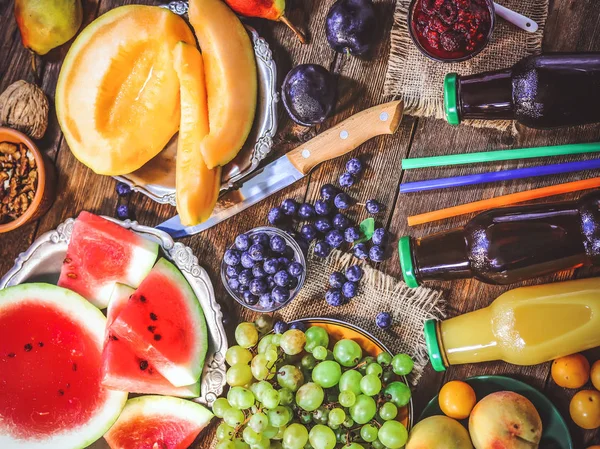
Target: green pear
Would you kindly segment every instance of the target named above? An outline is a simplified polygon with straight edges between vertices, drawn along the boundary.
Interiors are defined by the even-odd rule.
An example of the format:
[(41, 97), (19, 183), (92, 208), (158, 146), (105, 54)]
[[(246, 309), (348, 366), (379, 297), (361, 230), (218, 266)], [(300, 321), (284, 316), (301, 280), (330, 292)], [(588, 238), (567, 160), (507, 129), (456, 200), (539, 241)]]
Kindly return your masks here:
[(15, 0), (14, 14), (19, 27), (22, 40), (24, 46), (39, 55), (45, 55), (51, 50), (63, 44), (72, 38), (81, 26), (83, 14), (81, 0)]

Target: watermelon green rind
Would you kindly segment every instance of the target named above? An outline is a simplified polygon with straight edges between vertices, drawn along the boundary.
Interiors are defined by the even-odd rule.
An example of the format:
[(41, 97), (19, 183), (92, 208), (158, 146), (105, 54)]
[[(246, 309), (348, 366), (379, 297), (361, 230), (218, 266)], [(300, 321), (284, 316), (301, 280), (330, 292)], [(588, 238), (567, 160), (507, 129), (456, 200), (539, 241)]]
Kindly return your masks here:
[[(100, 352), (102, 349), (106, 320), (102, 312), (80, 295), (69, 290), (54, 285), (41, 283), (29, 283), (0, 290), (0, 316), (5, 308), (16, 306), (25, 299), (29, 301), (35, 301), (46, 307), (53, 307), (83, 328), (97, 344)], [(51, 447), (66, 449), (80, 449), (88, 446), (100, 438), (115, 423), (127, 401), (127, 393), (106, 389), (106, 401), (88, 422), (78, 428), (61, 433), (42, 440), (18, 439), (10, 435), (0, 433), (0, 448), (22, 449), (45, 449)]]

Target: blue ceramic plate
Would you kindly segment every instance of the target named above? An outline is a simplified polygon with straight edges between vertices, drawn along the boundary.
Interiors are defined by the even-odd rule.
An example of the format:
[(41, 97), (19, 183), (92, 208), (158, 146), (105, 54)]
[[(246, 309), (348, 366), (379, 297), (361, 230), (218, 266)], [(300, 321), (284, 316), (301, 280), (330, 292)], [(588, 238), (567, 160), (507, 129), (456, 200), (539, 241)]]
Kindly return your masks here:
[[(464, 380), (474, 389), (478, 401), (489, 394), (500, 391), (510, 391), (518, 393), (530, 400), (539, 412), (542, 421), (543, 429), (542, 439), (539, 446), (540, 448), (551, 449), (573, 449), (574, 447), (567, 425), (560, 413), (547, 397), (534, 388), (518, 380), (502, 376), (478, 376)], [(427, 405), (419, 418), (419, 421), (431, 416), (443, 414), (439, 407), (437, 394)], [(461, 422), (467, 427), (467, 419)]]

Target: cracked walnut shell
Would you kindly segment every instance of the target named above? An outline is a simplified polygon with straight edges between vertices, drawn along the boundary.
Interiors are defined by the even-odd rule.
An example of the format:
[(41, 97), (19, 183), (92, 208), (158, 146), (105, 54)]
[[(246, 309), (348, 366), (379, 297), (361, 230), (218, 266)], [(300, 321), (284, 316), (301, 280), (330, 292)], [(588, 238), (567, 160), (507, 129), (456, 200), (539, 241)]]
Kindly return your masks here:
[(47, 129), (49, 106), (47, 97), (41, 89), (35, 85), (27, 82), (23, 80), (19, 80), (9, 86), (0, 96), (0, 125), (7, 126), (18, 130), (28, 135), (34, 139), (38, 139), (42, 138)]

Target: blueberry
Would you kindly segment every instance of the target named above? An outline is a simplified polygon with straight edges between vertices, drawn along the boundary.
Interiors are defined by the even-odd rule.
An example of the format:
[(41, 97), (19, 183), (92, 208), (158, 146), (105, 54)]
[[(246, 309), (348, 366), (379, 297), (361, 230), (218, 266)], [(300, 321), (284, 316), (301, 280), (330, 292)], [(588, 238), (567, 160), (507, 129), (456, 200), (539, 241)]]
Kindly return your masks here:
[(270, 292), (265, 292), (267, 293), (262, 293), (259, 297), (259, 305), (265, 309), (270, 309), (273, 307), (273, 303), (274, 301)]
[(347, 280), (345, 276), (340, 272), (334, 272), (330, 274), (329, 279), (329, 283), (332, 288), (336, 289), (340, 289), (342, 286)]
[(253, 278), (252, 271), (249, 269), (243, 269), (238, 276), (238, 279), (241, 285), (245, 285), (246, 286), (250, 284), (250, 282)]
[(326, 200), (325, 200), (320, 199), (315, 202), (315, 210), (316, 214), (323, 216), (329, 215), (331, 213), (332, 209), (331, 204)]
[(229, 278), (227, 281), (228, 286), (234, 291), (237, 291), (240, 285), (240, 283), (238, 279), (236, 278)]
[(282, 334), (288, 330), (289, 326), (286, 322), (279, 320), (277, 321), (276, 321), (273, 328), (274, 332), (278, 334)]
[(278, 207), (273, 207), (275, 208), (270, 209), (268, 213), (268, 220), (271, 225), (276, 225), (280, 224), (284, 221), (285, 217), (285, 215), (282, 210), (282, 209)]
[(347, 228), (351, 226), (352, 224), (351, 220), (345, 215), (341, 213), (339, 213), (334, 216), (333, 221), (333, 226), (337, 229), (343, 231)]
[(351, 281), (346, 281), (343, 285), (341, 290), (344, 297), (348, 298), (349, 299), (355, 297), (357, 293), (358, 287), (356, 283)]
[(266, 272), (264, 271), (263, 264), (259, 262), (258, 262), (253, 266), (252, 270), (253, 276), (256, 278), (263, 278), (266, 276)]
[(299, 205), (298, 204), (295, 200), (291, 199), (286, 199), (281, 203), (281, 208), (284, 214), (288, 216), (294, 217), (297, 214)]
[(321, 197), (325, 200), (329, 200), (336, 196), (339, 191), (336, 187), (330, 184), (326, 184), (321, 187), (320, 194), (321, 192)]
[(239, 284), (239, 288), (238, 286), (237, 291), (240, 294), (242, 294), (249, 289), (248, 286), (249, 285), (245, 285)]
[(361, 279), (363, 275), (363, 269), (358, 265), (352, 265), (346, 269), (345, 276), (349, 281), (354, 282), (359, 282)]
[(348, 188), (355, 184), (355, 179), (353, 175), (349, 173), (346, 172), (339, 176), (339, 183), (341, 187)]
[(265, 260), (263, 264), (263, 269), (265, 273), (270, 274), (274, 274), (278, 271), (279, 267), (279, 262), (277, 258), (272, 257)]
[(233, 266), (228, 265), (226, 268), (226, 273), (228, 278), (236, 278), (242, 269), (239, 265)]
[(299, 262), (296, 261), (292, 262), (288, 268), (288, 273), (292, 276), (296, 278), (297, 278), (301, 276), (304, 270), (304, 269), (303, 265)]
[(369, 253), (369, 258), (374, 262), (381, 262), (386, 259), (385, 258), (385, 253), (384, 249), (380, 246), (376, 245), (374, 245), (370, 248)]
[(374, 231), (374, 233), (372, 237), (372, 243), (375, 245), (385, 246), (387, 244), (388, 240), (388, 235), (384, 228), (379, 228)]
[(350, 196), (343, 192), (341, 192), (336, 195), (334, 199), (334, 204), (338, 209), (342, 210), (346, 209), (350, 207), (352, 201), (350, 197)]
[(269, 243), (271, 250), (277, 253), (282, 253), (285, 251), (286, 247), (286, 242), (284, 238), (278, 235), (273, 235), (270, 240), (270, 243)]
[(329, 244), (324, 241), (319, 241), (315, 244), (314, 249), (314, 254), (320, 257), (324, 258), (328, 256), (331, 251), (331, 248)]
[(368, 259), (369, 255), (369, 249), (367, 244), (365, 243), (360, 243), (356, 245), (355, 245), (353, 249), (353, 252), (354, 256), (362, 260)]
[(289, 284), (290, 276), (288, 272), (284, 270), (279, 270), (274, 276), (274, 280), (275, 284), (282, 287), (286, 287)]
[(117, 217), (122, 220), (124, 220), (130, 218), (130, 213), (129, 206), (126, 204), (122, 204), (117, 207)]
[(287, 269), (291, 262), (290, 258), (286, 257), (279, 257), (278, 260), (279, 264), (281, 269)]
[(346, 242), (352, 243), (360, 238), (360, 231), (358, 227), (354, 226), (355, 227), (349, 227), (345, 229), (344, 233), (344, 237)]
[(317, 235), (317, 229), (314, 224), (310, 223), (303, 225), (300, 230), (300, 235), (301, 233), (302, 237), (308, 241), (311, 241), (315, 239)]
[(267, 292), (267, 285), (265, 281), (261, 279), (255, 279), (257, 278), (250, 280), (249, 287), (249, 291), (253, 294), (258, 296), (263, 293)]
[(332, 247), (334, 248), (338, 248), (344, 241), (344, 236), (340, 230), (336, 229), (333, 230), (328, 232), (325, 237), (325, 241)]
[(368, 213), (371, 214), (377, 214), (381, 211), (382, 207), (381, 202), (380, 204), (377, 200), (371, 199), (366, 202), (365, 207)]
[(345, 298), (344, 298), (340, 289), (330, 289), (326, 292), (325, 296), (326, 302), (330, 305), (336, 307), (343, 305), (345, 302)]
[(275, 286), (272, 291), (271, 294), (274, 300), (279, 303), (283, 303), (289, 299), (290, 295), (290, 294), (289, 290), (283, 287), (279, 286)]
[(244, 291), (242, 295), (243, 297), (244, 302), (249, 305), (254, 305), (258, 303), (259, 298), (248, 290)]
[(229, 249), (225, 252), (224, 256), (224, 260), (225, 264), (232, 266), (239, 265), (241, 261), (241, 257), (240, 252), (234, 249)]
[(376, 317), (376, 324), (379, 328), (383, 329), (387, 329), (391, 327), (392, 323), (392, 318), (389, 312), (380, 312)]
[(255, 244), (259, 244), (263, 246), (264, 248), (268, 248), (269, 246), (270, 238), (268, 234), (264, 232), (260, 232), (258, 233), (253, 235), (252, 238), (252, 243)]
[(234, 244), (236, 248), (240, 251), (246, 251), (249, 247), (251, 243), (251, 240), (248, 235), (244, 234), (239, 234), (235, 239)]
[(131, 187), (128, 185), (122, 182), (118, 182), (116, 186), (116, 191), (118, 195), (118, 196), (123, 197), (128, 196), (131, 192)]
[(242, 253), (241, 258), (241, 264), (244, 268), (248, 268), (249, 269), (253, 268), (255, 262), (251, 257), (250, 255), (247, 251)]
[(265, 256), (265, 247), (259, 243), (256, 243), (251, 246), (248, 251), (249, 254), (253, 261), (260, 261), (264, 260)]
[(318, 218), (315, 222), (315, 226), (318, 231), (323, 233), (327, 232), (333, 228), (332, 224), (330, 220), (326, 218)]
[(290, 291), (295, 290), (299, 283), (298, 278), (294, 277), (291, 277), (287, 287)]
[(293, 322), (290, 326), (290, 329), (296, 329), (301, 331), (304, 332), (307, 330), (307, 326), (304, 322), (300, 321), (295, 321), (297, 322)]
[(269, 289), (273, 289), (276, 285), (274, 281), (274, 276), (272, 275), (268, 275), (265, 279), (266, 282)]
[(314, 217), (315, 215), (315, 207), (312, 205), (308, 203), (304, 203), (299, 207), (298, 212), (298, 216), (303, 219), (310, 219)]
[(362, 172), (363, 168), (363, 164), (362, 163), (359, 159), (355, 158), (349, 160), (346, 164), (346, 171), (351, 174), (354, 175), (358, 175)]

